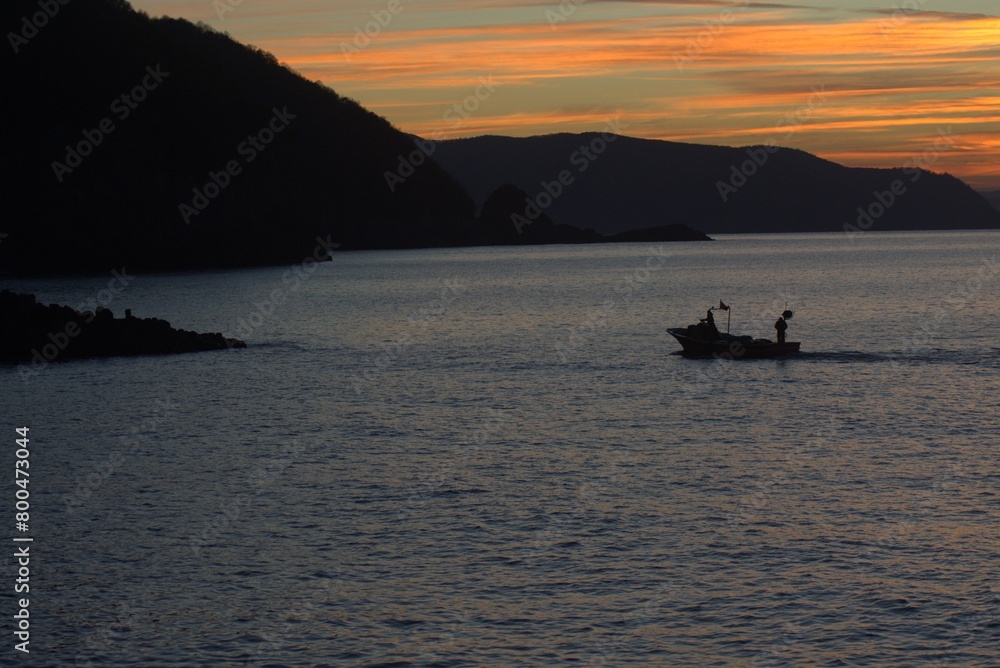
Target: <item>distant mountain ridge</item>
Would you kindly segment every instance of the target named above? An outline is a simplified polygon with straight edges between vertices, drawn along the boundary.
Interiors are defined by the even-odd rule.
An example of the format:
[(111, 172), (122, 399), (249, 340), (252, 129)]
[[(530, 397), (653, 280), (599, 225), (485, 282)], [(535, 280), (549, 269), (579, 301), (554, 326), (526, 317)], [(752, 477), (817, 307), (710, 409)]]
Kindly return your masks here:
[[(737, 148), (658, 141), (598, 133), (562, 134), (519, 138), (488, 136), (439, 142), (434, 158), (481, 204), (498, 184), (510, 182), (548, 205), (544, 212), (561, 223), (593, 228), (607, 234), (680, 222), (707, 233), (842, 231), (846, 225), (875, 230), (1000, 228), (1000, 214), (969, 186), (955, 177), (912, 168), (882, 169), (845, 167), (796, 149), (761, 146)], [(557, 187), (560, 173), (574, 178), (557, 196), (546, 194)]]

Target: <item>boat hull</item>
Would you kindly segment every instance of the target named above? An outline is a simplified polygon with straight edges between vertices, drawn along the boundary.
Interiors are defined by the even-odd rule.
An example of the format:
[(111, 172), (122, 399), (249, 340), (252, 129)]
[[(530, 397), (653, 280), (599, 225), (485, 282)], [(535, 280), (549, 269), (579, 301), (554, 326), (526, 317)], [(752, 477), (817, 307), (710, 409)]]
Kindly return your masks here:
[(688, 336), (686, 329), (675, 329), (666, 330), (679, 341), (682, 347), (680, 354), (690, 357), (711, 357), (733, 359), (773, 358), (796, 354), (800, 349), (800, 342), (788, 342), (778, 343), (767, 341), (742, 342), (737, 340), (727, 340), (707, 341)]

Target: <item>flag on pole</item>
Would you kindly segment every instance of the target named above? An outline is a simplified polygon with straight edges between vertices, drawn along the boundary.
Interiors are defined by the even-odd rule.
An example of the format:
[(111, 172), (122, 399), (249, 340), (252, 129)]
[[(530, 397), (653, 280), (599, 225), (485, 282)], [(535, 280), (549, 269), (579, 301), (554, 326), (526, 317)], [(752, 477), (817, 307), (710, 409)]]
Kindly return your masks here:
[(727, 311), (731, 308), (729, 306), (725, 304), (722, 300), (720, 300), (718, 309)]

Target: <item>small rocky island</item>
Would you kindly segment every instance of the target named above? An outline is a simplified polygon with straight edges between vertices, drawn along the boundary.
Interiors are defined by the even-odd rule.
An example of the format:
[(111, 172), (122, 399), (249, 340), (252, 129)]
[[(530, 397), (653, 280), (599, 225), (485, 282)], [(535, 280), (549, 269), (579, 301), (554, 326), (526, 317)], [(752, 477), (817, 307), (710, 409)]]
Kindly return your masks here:
[(0, 293), (0, 363), (30, 363), (43, 366), (55, 360), (100, 357), (180, 353), (246, 347), (245, 342), (224, 337), (221, 333), (198, 333), (174, 328), (165, 320), (154, 318), (134, 318), (127, 309), (124, 319), (116, 319), (110, 309), (98, 307), (96, 311), (79, 312), (67, 306), (40, 304), (32, 294), (19, 294), (5, 290)]

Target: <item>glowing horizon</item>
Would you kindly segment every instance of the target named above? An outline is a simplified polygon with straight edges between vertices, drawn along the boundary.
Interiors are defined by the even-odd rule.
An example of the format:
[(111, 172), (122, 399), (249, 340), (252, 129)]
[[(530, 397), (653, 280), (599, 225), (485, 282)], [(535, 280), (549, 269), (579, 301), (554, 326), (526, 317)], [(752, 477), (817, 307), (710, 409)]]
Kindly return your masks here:
[(1000, 17), (988, 14), (986, 0), (954, 0), (945, 11), (932, 0), (908, 0), (895, 8), (880, 8), (859, 0), (805, 5), (712, 0), (567, 0), (550, 3), (512, 0), (434, 1), (417, 4), (409, 0), (344, 1), (335, 9), (310, 0), (281, 5), (269, 2), (143, 0), (135, 8), (202, 22), (270, 52), (309, 79), (320, 81), (384, 117), (404, 131), (434, 139), (496, 134), (515, 136), (602, 130), (611, 118), (618, 118), (627, 136), (737, 146), (774, 141), (850, 166), (897, 167), (923, 154), (944, 131), (955, 139), (927, 168), (952, 173), (980, 190), (1000, 189), (1000, 89), (996, 64), (1000, 55)]

